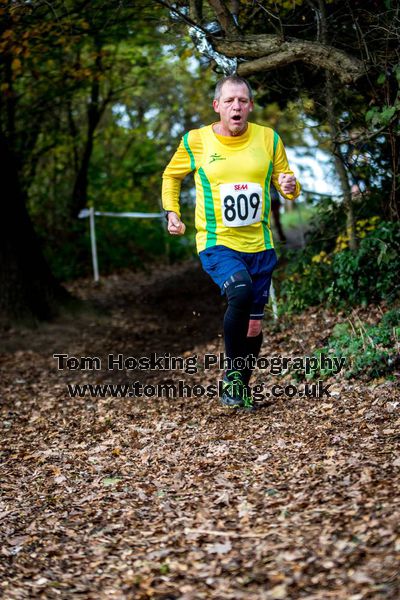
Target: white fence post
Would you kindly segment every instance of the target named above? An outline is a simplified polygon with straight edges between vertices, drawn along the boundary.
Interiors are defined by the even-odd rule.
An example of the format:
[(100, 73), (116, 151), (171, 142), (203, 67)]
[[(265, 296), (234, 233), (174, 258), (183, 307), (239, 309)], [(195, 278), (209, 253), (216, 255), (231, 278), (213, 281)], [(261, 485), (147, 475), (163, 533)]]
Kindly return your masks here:
[(99, 281), (99, 274), (96, 239), (95, 222), (95, 216), (117, 217), (138, 218), (156, 218), (161, 219), (161, 224), (164, 217), (164, 213), (123, 212), (119, 213), (113, 212), (105, 212), (95, 211), (94, 206), (88, 209), (86, 208), (80, 211), (78, 218), (85, 218), (89, 217), (90, 225), (91, 248), (92, 254), (92, 263), (95, 283)]
[(272, 280), (271, 281), (270, 290), (270, 294), (272, 307), (273, 317), (276, 322), (278, 319), (278, 313), (276, 296)]
[(91, 247), (92, 253), (92, 260), (94, 277), (94, 281), (97, 282), (99, 281), (99, 271), (98, 266), (97, 247), (96, 241), (95, 220), (95, 212), (93, 207), (89, 208), (90, 226)]

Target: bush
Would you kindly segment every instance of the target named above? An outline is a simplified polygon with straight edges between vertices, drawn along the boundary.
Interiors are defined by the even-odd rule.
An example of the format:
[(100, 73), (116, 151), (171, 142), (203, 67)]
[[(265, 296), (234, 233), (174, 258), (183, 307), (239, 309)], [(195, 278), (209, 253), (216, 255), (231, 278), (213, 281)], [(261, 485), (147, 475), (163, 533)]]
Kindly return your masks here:
[(333, 279), (328, 291), (330, 302), (332, 303), (339, 299), (353, 305), (358, 304), (366, 305), (371, 302), (383, 300), (393, 301), (399, 293), (400, 249), (400, 231), (398, 223), (383, 222), (361, 239), (357, 253), (347, 249), (334, 255), (332, 263)]
[(357, 235), (359, 239), (359, 249), (353, 252), (348, 247), (348, 234), (343, 233), (336, 237), (335, 244), (330, 251), (324, 249), (310, 257), (310, 248), (290, 257), (281, 287), (281, 297), (284, 309), (289, 312), (302, 310), (308, 306), (319, 304), (323, 302), (333, 306), (343, 307), (347, 305), (365, 305), (383, 300), (393, 301), (399, 296), (400, 248), (400, 229), (398, 223), (379, 221), (379, 216), (357, 221)]
[[(323, 354), (346, 358), (345, 373), (346, 378), (361, 377), (368, 379), (390, 375), (399, 367), (400, 359), (399, 353), (400, 349), (399, 343), (400, 337), (400, 308), (395, 308), (384, 314), (379, 324), (373, 326), (367, 325), (359, 320), (354, 323), (350, 321), (336, 325), (326, 346), (313, 354), (317, 357)], [(313, 379), (331, 375), (328, 371), (319, 368), (313, 371)]]

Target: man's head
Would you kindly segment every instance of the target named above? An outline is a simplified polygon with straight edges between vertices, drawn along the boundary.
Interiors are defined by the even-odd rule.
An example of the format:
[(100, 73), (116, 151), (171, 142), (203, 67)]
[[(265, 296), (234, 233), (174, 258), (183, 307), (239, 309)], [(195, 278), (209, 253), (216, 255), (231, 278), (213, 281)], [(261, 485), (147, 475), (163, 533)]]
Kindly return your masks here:
[(253, 108), (253, 94), (249, 83), (243, 78), (236, 76), (228, 76), (219, 81), (216, 86), (213, 104), (213, 109), (220, 115), (219, 131), (222, 135), (231, 136), (235, 136), (240, 135), (246, 131), (248, 114)]

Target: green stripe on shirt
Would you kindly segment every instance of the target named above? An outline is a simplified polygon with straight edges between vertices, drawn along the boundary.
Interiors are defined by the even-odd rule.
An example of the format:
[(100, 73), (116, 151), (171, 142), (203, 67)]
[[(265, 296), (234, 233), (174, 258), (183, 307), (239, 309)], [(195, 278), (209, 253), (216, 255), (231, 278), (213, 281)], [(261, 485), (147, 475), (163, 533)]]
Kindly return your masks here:
[(189, 155), (190, 161), (190, 166), (191, 170), (194, 170), (195, 168), (195, 161), (193, 153), (190, 147), (188, 139), (189, 133), (188, 131), (184, 136), (183, 139), (184, 145)]
[(270, 189), (272, 172), (273, 168), (273, 163), (275, 160), (275, 156), (276, 150), (279, 140), (278, 134), (274, 130), (273, 143), (273, 162), (270, 163), (267, 175), (265, 180), (264, 187), (264, 211), (262, 220), (264, 240), (265, 245), (267, 249), (273, 248), (273, 244), (271, 230), (269, 224), (270, 220), (271, 204)]
[[(268, 170), (264, 185), (264, 211), (262, 221), (264, 239), (264, 243), (267, 250), (273, 247), (271, 232), (268, 223), (269, 223), (271, 206), (270, 189), (271, 179), (273, 167), (273, 163), (271, 162)], [(275, 146), (275, 138), (274, 140), (274, 148)]]
[(279, 138), (278, 134), (274, 131), (273, 148), (273, 158), (275, 161), (275, 155), (276, 149), (279, 139)]
[(210, 183), (202, 167), (200, 167), (198, 171), (203, 189), (204, 205), (204, 210), (206, 222), (206, 226), (205, 227), (207, 232), (206, 247), (207, 248), (214, 246), (216, 243), (216, 220), (212, 192)]

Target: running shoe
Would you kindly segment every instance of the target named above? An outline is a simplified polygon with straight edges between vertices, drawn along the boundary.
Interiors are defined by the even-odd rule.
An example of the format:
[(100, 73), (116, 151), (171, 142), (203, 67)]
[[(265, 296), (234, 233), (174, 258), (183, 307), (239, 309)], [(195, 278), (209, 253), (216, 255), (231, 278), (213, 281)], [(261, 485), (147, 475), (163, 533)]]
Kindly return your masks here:
[(220, 401), (222, 405), (232, 408), (240, 408), (253, 409), (252, 397), (248, 395), (248, 389), (244, 382), (243, 383), (242, 374), (238, 371), (233, 371), (228, 374), (230, 375), (225, 375), (222, 384), (222, 394), (220, 398)]

